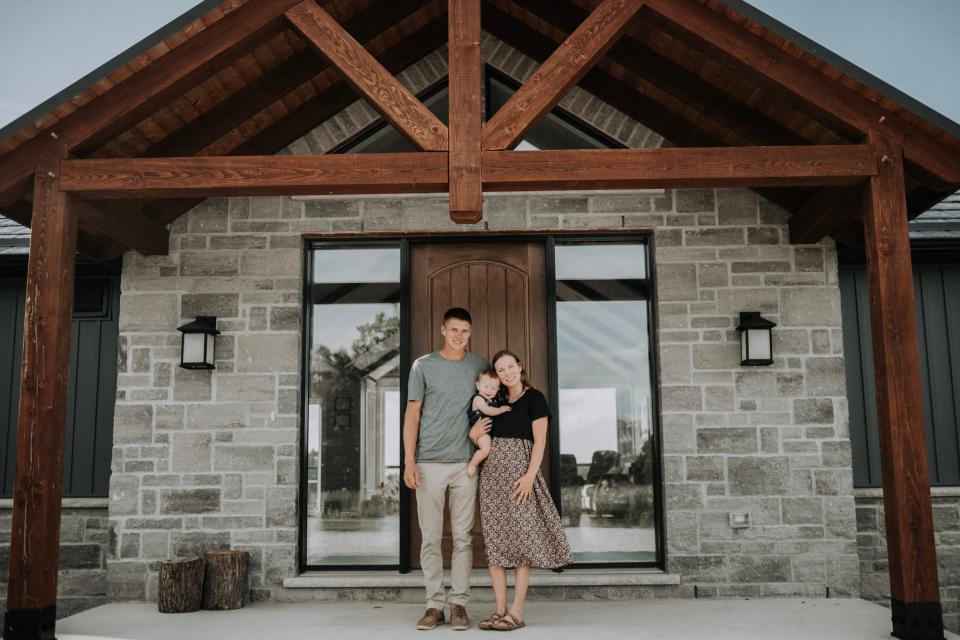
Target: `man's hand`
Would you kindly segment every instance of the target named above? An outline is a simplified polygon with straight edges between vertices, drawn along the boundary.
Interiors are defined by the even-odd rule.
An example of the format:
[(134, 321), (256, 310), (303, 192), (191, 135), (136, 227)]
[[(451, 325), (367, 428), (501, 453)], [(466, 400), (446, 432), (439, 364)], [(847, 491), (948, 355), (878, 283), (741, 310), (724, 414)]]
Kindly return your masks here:
[(419, 470), (415, 462), (405, 463), (405, 468), (403, 478), (405, 485), (412, 490), (416, 490), (420, 485), (421, 479)]
[(488, 417), (481, 417), (471, 428), (468, 434), (469, 439), (476, 445), (477, 441), (484, 435), (487, 435), (491, 428), (492, 420)]

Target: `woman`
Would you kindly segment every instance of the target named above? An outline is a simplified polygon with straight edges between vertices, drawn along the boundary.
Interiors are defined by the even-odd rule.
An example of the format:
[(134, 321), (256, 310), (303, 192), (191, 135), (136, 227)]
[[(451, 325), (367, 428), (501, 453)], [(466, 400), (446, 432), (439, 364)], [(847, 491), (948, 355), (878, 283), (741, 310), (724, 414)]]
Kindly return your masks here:
[[(549, 407), (542, 393), (530, 386), (518, 357), (510, 351), (501, 350), (492, 359), (493, 366), (505, 390), (505, 403), (511, 410), (498, 416), (493, 420), (491, 452), (480, 473), (480, 501), (481, 523), (497, 611), (479, 624), (480, 628), (507, 631), (525, 626), (523, 612), (531, 567), (548, 568), (562, 567), (573, 561), (570, 547), (544, 478), (539, 471), (546, 447)], [(512, 606), (507, 610), (507, 588), (506, 569), (515, 567), (515, 594)], [(489, 429), (482, 421), (469, 432), (474, 443)]]

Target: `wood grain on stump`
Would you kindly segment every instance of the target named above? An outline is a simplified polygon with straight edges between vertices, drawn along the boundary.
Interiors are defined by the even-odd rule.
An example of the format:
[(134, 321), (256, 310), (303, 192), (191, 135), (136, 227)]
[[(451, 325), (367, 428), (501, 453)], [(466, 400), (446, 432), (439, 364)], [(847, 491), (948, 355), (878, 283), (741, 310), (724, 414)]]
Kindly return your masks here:
[(224, 550), (206, 552), (204, 556), (206, 563), (206, 568), (203, 584), (202, 608), (206, 610), (226, 610), (242, 608), (247, 600), (249, 592), (249, 552), (243, 551)]
[(204, 571), (204, 560), (198, 556), (160, 561), (158, 607), (160, 613), (179, 613), (197, 611), (201, 606)]

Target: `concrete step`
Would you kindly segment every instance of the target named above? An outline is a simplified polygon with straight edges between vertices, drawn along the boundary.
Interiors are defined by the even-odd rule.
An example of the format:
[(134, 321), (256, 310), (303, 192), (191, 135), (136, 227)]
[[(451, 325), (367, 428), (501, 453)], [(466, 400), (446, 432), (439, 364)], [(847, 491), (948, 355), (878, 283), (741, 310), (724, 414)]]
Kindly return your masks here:
[[(529, 595), (530, 600), (554, 601), (561, 600), (618, 600), (652, 598), (693, 597), (693, 587), (680, 586), (680, 576), (649, 569), (568, 569), (560, 573), (548, 570), (534, 569), (531, 576)], [(274, 593), (274, 600), (282, 602), (332, 601), (372, 601), (422, 603), (425, 597), (423, 573), (418, 570), (407, 574), (383, 571), (314, 571), (283, 580), (284, 590)], [(471, 577), (471, 600), (478, 602), (494, 602), (489, 573), (485, 570), (474, 570)], [(508, 573), (508, 586), (513, 587), (513, 571)], [(445, 584), (449, 585), (449, 573), (445, 577)]]

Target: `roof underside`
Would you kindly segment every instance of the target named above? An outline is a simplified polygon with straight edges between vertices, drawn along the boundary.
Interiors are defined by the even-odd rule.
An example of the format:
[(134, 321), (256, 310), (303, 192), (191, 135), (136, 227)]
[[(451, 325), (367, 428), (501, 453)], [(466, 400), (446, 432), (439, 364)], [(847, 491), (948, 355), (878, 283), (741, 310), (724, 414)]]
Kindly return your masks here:
[[(280, 16), (242, 41), (235, 43), (140, 112), (102, 128), (71, 152), (78, 158), (274, 154), (359, 98), (343, 80)], [(785, 88), (683, 26), (645, 7), (620, 39), (578, 85), (680, 146), (735, 146), (863, 143), (863, 132)], [(447, 43), (447, 0), (328, 0), (319, 3), (394, 74)], [(100, 103), (123, 95), (124, 81), (137, 74), (151, 74), (168, 55), (189, 51), (248, 9), (244, 0), (228, 0), (0, 143), (0, 162), (96, 107)], [(960, 140), (716, 0), (705, 0), (696, 6), (739, 30), (759, 47), (828, 79), (840, 94), (870, 101), (896, 122), (927, 137), (944, 157), (960, 157)], [(600, 0), (482, 0), (482, 28), (533, 59), (544, 61)], [(960, 187), (960, 182), (944, 182), (907, 158), (906, 185), (911, 216), (922, 213)], [(30, 222), (30, 184), (22, 183), (0, 194), (0, 212), (21, 223)], [(127, 202), (160, 223), (168, 223), (195, 205), (196, 201)], [(814, 195), (805, 189), (775, 189), (762, 193), (793, 213)], [(107, 238), (88, 237), (107, 253), (123, 249)], [(851, 219), (834, 237), (859, 232), (859, 222)]]

